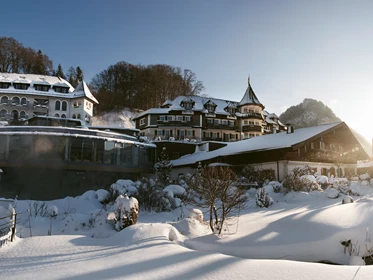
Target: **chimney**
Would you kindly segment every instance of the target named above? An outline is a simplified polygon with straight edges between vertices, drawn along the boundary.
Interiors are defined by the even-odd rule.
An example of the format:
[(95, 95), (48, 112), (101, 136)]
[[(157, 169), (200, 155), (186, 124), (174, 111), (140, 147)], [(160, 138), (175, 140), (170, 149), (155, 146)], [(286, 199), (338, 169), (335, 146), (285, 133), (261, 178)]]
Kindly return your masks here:
[(288, 123), (286, 124), (287, 128), (287, 134), (291, 134), (294, 133), (294, 126), (292, 124)]

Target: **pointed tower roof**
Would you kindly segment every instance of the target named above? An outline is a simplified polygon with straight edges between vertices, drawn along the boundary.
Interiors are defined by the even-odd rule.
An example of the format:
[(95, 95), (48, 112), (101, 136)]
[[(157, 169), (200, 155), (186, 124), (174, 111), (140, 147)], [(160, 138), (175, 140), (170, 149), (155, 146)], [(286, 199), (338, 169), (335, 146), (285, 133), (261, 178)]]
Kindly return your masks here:
[(90, 91), (87, 85), (83, 80), (78, 84), (73, 93), (76, 95), (79, 95), (83, 93), (86, 97), (97, 104), (99, 103)]
[(248, 87), (241, 101), (239, 102), (239, 106), (248, 105), (252, 104), (261, 106), (264, 110), (264, 105), (260, 103), (259, 99), (258, 99), (253, 90), (250, 83), (250, 77), (249, 75), (248, 82)]

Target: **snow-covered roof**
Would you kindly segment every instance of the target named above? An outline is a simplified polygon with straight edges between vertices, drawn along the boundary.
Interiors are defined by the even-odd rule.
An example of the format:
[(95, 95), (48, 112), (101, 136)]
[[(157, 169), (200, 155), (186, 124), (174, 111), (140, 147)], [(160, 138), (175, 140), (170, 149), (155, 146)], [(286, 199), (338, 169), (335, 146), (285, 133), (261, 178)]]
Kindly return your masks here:
[(187, 155), (172, 161), (173, 166), (179, 166), (193, 164), (197, 162), (212, 159), (217, 157), (249, 152), (253, 151), (270, 150), (284, 148), (289, 148), (304, 141), (343, 123), (341, 122), (335, 123), (299, 129), (295, 130), (294, 133), (289, 133), (284, 132), (265, 135), (235, 142), (228, 143), (225, 147), (209, 152), (203, 151), (195, 153), (191, 155)]
[(193, 111), (197, 111), (205, 113), (208, 113), (208, 111), (205, 107), (205, 104), (210, 103), (216, 105), (214, 114), (227, 115), (231, 114), (224, 109), (229, 108), (233, 108), (237, 107), (237, 102), (233, 101), (214, 98), (209, 97), (193, 96), (178, 96), (172, 101), (168, 100), (167, 104), (171, 106), (168, 108), (152, 108), (137, 115), (134, 119), (136, 119), (148, 114), (167, 114), (172, 111), (184, 110), (181, 103), (188, 101), (194, 102)]
[(98, 104), (98, 102), (97, 100), (90, 91), (87, 85), (84, 81), (81, 81), (75, 89), (73, 93), (74, 93), (75, 96), (84, 96), (88, 98), (97, 104)]
[[(85, 82), (83, 81), (79, 84), (75, 90), (71, 84), (67, 81), (59, 77), (42, 75), (30, 74), (6, 73), (0, 73), (0, 82), (7, 83), (16, 83), (31, 84), (27, 89), (16, 89), (11, 86), (8, 88), (0, 88), (0, 93), (6, 93), (28, 95), (50, 96), (59, 97), (69, 98), (86, 97), (94, 102), (98, 105), (98, 102), (94, 96), (93, 96)], [(33, 85), (48, 85), (52, 87), (47, 92), (36, 90)], [(68, 87), (68, 93), (62, 93), (53, 91), (53, 87)]]
[(240, 106), (252, 104), (260, 105), (263, 109), (264, 107), (264, 105), (260, 103), (259, 99), (258, 99), (253, 90), (249, 81), (248, 86), (248, 87), (243, 97), (239, 103)]

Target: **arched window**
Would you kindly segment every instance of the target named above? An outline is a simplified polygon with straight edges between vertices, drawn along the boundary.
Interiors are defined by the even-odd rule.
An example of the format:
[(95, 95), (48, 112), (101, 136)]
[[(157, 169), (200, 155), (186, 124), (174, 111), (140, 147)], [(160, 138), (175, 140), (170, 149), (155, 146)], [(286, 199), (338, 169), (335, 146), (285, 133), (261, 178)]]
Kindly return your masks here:
[(81, 117), (81, 115), (79, 113), (77, 116), (77, 119), (80, 119)]
[(64, 101), (62, 103), (62, 111), (67, 111), (67, 103), (68, 102)]
[(55, 114), (54, 117), (60, 117), (59, 114)]
[(0, 112), (0, 118), (6, 118), (7, 114), (8, 113), (6, 109), (2, 109)]
[(57, 100), (55, 103), (55, 110), (61, 110), (61, 102)]
[(13, 97), (12, 100), (12, 104), (15, 105), (19, 105), (20, 103), (20, 98), (18, 97)]
[(8, 102), (8, 97), (6, 96), (2, 96), (1, 99), (1, 104), (7, 104)]
[(21, 105), (26, 106), (27, 106), (27, 100), (24, 96), (21, 100)]
[(26, 112), (25, 111), (21, 111), (19, 116), (21, 120), (22, 119), (26, 119)]
[(61, 118), (66, 118), (66, 116), (67, 115), (63, 114), (62, 113)]
[(72, 117), (74, 119), (76, 119), (76, 115), (74, 113)]
[(19, 112), (17, 110), (13, 110), (11, 113), (11, 119), (15, 120), (19, 119)]

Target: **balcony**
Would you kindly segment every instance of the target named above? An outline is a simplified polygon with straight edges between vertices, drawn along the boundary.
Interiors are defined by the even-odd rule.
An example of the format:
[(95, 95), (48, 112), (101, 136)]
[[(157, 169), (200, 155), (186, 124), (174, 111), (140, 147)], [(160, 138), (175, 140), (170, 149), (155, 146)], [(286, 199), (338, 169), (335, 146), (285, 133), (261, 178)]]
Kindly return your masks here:
[(157, 120), (157, 125), (160, 126), (175, 126), (192, 127), (200, 124), (195, 124), (191, 121), (169, 121)]
[(242, 132), (262, 132), (262, 126), (256, 125), (246, 125), (242, 126)]
[(262, 114), (253, 112), (249, 112), (247, 113), (242, 113), (242, 118), (247, 119), (263, 119)]
[(231, 126), (227, 124), (218, 124), (206, 123), (206, 129), (213, 129), (230, 130), (235, 131), (239, 129), (238, 126)]

